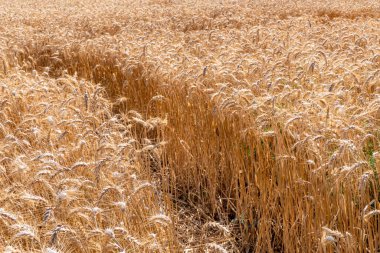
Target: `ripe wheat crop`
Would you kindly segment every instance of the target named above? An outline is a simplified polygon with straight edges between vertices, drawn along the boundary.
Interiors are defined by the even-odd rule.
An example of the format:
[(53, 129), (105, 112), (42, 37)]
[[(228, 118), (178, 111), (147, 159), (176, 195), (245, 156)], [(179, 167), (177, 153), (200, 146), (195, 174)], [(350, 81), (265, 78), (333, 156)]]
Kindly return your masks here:
[(7, 252), (379, 252), (380, 245), (380, 2), (367, 0), (266, 1), (116, 0), (97, 1), (58, 0), (17, 0), (12, 2), (0, 1), (0, 250)]

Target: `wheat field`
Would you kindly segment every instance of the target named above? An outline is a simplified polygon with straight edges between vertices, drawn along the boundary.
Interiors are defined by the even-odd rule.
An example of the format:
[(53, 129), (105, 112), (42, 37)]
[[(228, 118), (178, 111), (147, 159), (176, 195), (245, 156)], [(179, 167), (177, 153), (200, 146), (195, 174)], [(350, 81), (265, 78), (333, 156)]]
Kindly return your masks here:
[(380, 2), (375, 0), (267, 0), (219, 0), (56, 0), (0, 0), (0, 252), (8, 252), (252, 252), (380, 252)]

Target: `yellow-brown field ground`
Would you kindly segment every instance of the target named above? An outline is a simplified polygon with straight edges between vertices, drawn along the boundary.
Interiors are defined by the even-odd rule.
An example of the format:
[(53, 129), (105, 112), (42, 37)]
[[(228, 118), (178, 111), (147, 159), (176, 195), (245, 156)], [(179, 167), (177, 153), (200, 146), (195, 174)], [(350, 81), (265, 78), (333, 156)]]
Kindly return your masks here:
[(13, 252), (248, 252), (380, 252), (380, 2), (375, 0), (281, 0), (204, 1), (192, 0), (0, 0), (0, 252)]

